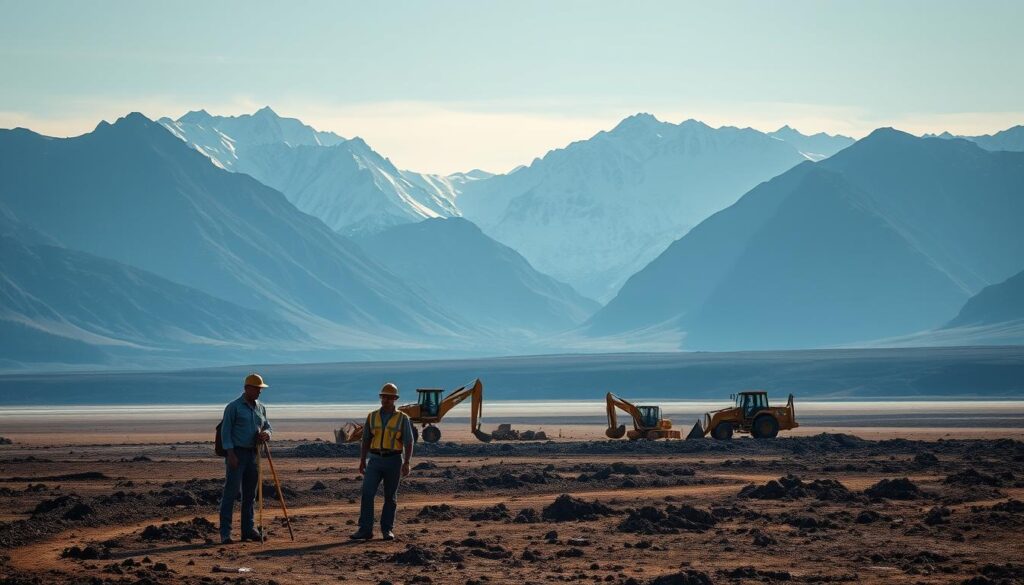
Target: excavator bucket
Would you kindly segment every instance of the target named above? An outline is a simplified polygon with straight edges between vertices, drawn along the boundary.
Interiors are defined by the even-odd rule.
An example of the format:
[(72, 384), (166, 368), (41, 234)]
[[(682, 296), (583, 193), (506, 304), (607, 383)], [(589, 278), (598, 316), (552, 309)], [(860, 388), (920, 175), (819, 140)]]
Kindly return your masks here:
[(361, 438), (361, 425), (352, 422), (348, 422), (343, 424), (341, 428), (334, 431), (336, 443), (340, 444), (355, 441), (357, 433)]
[(620, 425), (617, 427), (609, 427), (606, 431), (606, 436), (613, 439), (618, 439), (623, 437), (626, 433), (626, 429), (625, 425)]
[(492, 436), (480, 430), (479, 426), (473, 430), (474, 436), (479, 440), (483, 442), (488, 443), (492, 441)]
[(705, 432), (700, 420), (698, 419), (686, 437), (687, 440), (704, 438)]

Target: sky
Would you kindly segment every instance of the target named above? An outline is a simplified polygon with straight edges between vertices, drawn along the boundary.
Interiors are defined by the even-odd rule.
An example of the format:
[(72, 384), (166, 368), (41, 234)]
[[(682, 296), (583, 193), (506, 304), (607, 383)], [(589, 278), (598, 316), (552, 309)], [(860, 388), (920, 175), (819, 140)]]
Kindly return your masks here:
[(263, 106), (348, 138), (359, 136), (402, 169), (446, 174), (478, 168), (500, 173), (614, 125), (628, 115), (643, 111), (675, 124), (691, 117), (712, 124), (773, 130), (787, 123), (807, 134), (822, 131), (860, 137), (884, 125), (918, 134), (943, 131), (971, 135), (990, 133), (1024, 123), (1024, 2), (984, 0), (786, 1), (531, 1), (247, 2), (0, 1), (0, 128), (26, 127), (51, 136), (76, 136), (135, 110), (155, 119), (201, 108), (218, 115), (249, 113)]

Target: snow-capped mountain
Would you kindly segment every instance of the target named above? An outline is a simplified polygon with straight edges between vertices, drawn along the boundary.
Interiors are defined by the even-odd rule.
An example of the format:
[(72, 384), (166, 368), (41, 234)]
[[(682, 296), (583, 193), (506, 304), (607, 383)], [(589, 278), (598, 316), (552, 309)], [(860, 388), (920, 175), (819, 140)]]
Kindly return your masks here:
[(678, 124), (665, 123), (648, 114), (639, 114), (626, 119), (611, 131), (602, 131), (590, 139), (570, 144), (510, 173), (459, 185), (459, 210), (491, 236), (521, 253), (535, 268), (573, 286), (584, 295), (603, 301), (613, 296), (622, 283), (703, 219), (735, 202), (744, 192), (806, 160), (817, 160), (851, 143), (846, 137), (806, 136), (785, 127), (772, 136), (755, 130), (730, 127), (713, 128), (692, 119)]
[(203, 111), (188, 113), (177, 120), (161, 119), (159, 123), (224, 169), (247, 174), (280, 191), (299, 209), (324, 221), (328, 226), (342, 233), (370, 233), (395, 225), (420, 221), (427, 218), (457, 216), (455, 184), (463, 179), (457, 177), (454, 183), (446, 178), (398, 170), (390, 161), (374, 151), (361, 138), (345, 139), (330, 132), (319, 132), (295, 119), (281, 118), (268, 107), (253, 114), (234, 117), (212, 116)]
[[(880, 129), (822, 163), (805, 163), (751, 190), (735, 204), (705, 220), (630, 279), (615, 298), (591, 318), (585, 330), (593, 336), (618, 336), (653, 329), (674, 331), (686, 349), (715, 350), (808, 348), (871, 342), (894, 343), (892, 338), (930, 329), (954, 316), (972, 294), (1019, 273), (1024, 257), (1024, 236), (1019, 219), (1024, 216), (1024, 154), (1008, 152), (989, 152), (968, 141), (919, 138), (891, 129)], [(990, 296), (998, 302), (1013, 286)], [(986, 306), (976, 314), (996, 313), (996, 309)]]

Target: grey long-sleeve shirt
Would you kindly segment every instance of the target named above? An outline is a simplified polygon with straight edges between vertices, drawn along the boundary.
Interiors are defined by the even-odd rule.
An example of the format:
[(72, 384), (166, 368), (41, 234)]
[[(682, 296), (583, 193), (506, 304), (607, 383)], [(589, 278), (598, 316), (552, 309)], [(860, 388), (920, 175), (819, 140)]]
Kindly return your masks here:
[(263, 404), (257, 400), (254, 406), (250, 406), (243, 395), (226, 405), (222, 421), (221, 434), (222, 445), (226, 451), (237, 447), (252, 448), (256, 447), (256, 437), (262, 430), (272, 435), (272, 428), (266, 414), (266, 410)]

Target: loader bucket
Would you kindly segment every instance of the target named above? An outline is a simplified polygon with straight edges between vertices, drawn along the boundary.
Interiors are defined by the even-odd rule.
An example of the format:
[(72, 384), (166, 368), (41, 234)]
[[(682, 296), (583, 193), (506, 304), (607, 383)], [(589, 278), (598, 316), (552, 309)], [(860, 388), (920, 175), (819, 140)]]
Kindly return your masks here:
[(482, 431), (478, 427), (472, 431), (474, 436), (479, 440), (483, 442), (488, 443), (492, 441), (492, 436)]
[(361, 430), (360, 425), (350, 422), (348, 422), (343, 424), (341, 428), (334, 431), (336, 443), (341, 444), (353, 441), (354, 440), (353, 436), (357, 431)]
[(606, 436), (610, 438), (617, 439), (621, 438), (625, 435), (626, 429), (625, 425), (621, 425), (616, 428), (610, 428), (606, 429)]
[(705, 432), (702, 425), (700, 420), (698, 419), (686, 437), (687, 440), (704, 438)]

